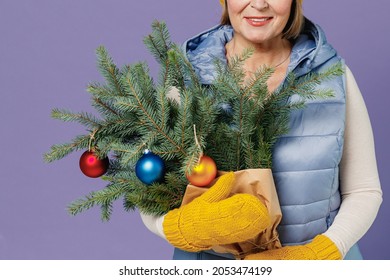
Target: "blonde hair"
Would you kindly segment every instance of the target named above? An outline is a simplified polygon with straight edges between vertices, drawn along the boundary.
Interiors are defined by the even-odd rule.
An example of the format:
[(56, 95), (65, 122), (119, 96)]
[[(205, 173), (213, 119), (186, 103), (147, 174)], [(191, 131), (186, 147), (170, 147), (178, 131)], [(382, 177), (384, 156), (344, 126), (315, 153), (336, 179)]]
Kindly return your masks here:
[[(290, 16), (286, 25), (283, 31), (283, 38), (290, 40), (292, 40), (298, 37), (303, 27), (304, 21), (303, 11), (302, 6), (302, 0), (293, 0), (291, 8), (291, 11)], [(229, 17), (227, 8), (226, 1), (222, 0), (220, 0), (221, 5), (224, 7), (220, 22), (220, 24), (225, 25), (231, 25), (231, 23)]]

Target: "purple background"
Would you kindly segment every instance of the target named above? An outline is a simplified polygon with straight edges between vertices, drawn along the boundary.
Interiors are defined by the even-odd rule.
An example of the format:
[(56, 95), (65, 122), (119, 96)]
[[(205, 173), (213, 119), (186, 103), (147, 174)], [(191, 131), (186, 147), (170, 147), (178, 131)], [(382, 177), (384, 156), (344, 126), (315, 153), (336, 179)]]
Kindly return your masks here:
[[(145, 60), (151, 65), (152, 73), (156, 72), (156, 64), (143, 46), (142, 38), (150, 32), (150, 24), (155, 19), (166, 20), (174, 41), (178, 43), (217, 23), (221, 12), (218, 1), (200, 0), (195, 1), (167, 0), (130, 1), (120, 0), (103, 1), (98, 0), (61, 1), (57, 0), (0, 0), (0, 111), (1, 131), (0, 142), (1, 156), (0, 179), (0, 259), (171, 259), (172, 247), (151, 233), (143, 226), (138, 213), (129, 213), (122, 211), (120, 202), (115, 205), (112, 220), (108, 223), (101, 222), (99, 209), (93, 209), (75, 217), (68, 215), (65, 209), (69, 202), (105, 185), (100, 179), (87, 178), (79, 172), (78, 162), (81, 152), (73, 154), (60, 161), (50, 164), (43, 163), (42, 155), (51, 145), (66, 142), (76, 135), (86, 133), (81, 125), (57, 121), (50, 118), (51, 109), (55, 107), (66, 108), (75, 111), (91, 111), (89, 96), (85, 90), (87, 83), (93, 81), (103, 81), (96, 68), (95, 49), (101, 44), (105, 45), (118, 65)], [(388, 94), (389, 36), (390, 21), (387, 12), (390, 8), (390, 2), (383, 0), (370, 2), (349, 0), (329, 0), (325, 1), (305, 1), (304, 9), (307, 16), (321, 25), (327, 34), (329, 40), (339, 51), (353, 72), (363, 93), (370, 114), (376, 142), (377, 159), (385, 199), (376, 221), (360, 243), (362, 251), (367, 259), (390, 259), (390, 225), (387, 217), (390, 212), (390, 206), (387, 200), (387, 187), (390, 182), (389, 165), (389, 148), (387, 142), (390, 98)]]

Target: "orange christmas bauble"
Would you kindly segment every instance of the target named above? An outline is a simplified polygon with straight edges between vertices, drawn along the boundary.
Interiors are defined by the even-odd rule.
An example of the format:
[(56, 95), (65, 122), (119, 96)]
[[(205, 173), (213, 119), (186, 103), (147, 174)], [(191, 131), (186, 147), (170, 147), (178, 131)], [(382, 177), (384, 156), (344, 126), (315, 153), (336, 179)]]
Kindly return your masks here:
[(206, 186), (212, 182), (215, 178), (217, 174), (217, 167), (215, 162), (211, 157), (203, 155), (200, 159), (199, 163), (194, 167), (191, 174), (186, 174), (186, 176), (190, 183), (193, 185), (200, 187)]

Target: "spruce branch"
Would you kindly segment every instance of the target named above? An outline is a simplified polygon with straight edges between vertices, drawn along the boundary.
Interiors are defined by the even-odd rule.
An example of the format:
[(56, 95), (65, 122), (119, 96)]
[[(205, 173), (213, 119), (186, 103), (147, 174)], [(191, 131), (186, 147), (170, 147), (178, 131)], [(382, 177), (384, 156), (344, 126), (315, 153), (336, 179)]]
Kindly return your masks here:
[(102, 115), (113, 115), (118, 116), (121, 114), (108, 102), (106, 102), (100, 98), (96, 98), (96, 97), (92, 99), (92, 106), (96, 108), (100, 113)]
[(102, 220), (109, 220), (111, 213), (112, 206), (112, 202), (123, 196), (127, 193), (126, 186), (120, 185), (110, 184), (103, 189), (98, 191), (92, 192), (83, 199), (78, 199), (71, 203), (68, 207), (68, 212), (72, 215), (76, 215), (97, 205), (100, 205), (102, 210)]
[(104, 46), (99, 46), (96, 51), (96, 52), (98, 59), (98, 67), (103, 77), (105, 77), (108, 86), (113, 90), (120, 96), (124, 95), (124, 94), (121, 82), (121, 73), (120, 71), (114, 63), (111, 57), (109, 56), (107, 51)]
[(92, 94), (92, 96), (97, 97), (103, 99), (111, 100), (115, 95), (115, 91), (114, 91), (109, 87), (106, 85), (101, 85), (101, 84), (97, 82), (93, 82), (89, 84), (88, 83), (86, 90), (88, 92)]
[(73, 113), (67, 110), (55, 109), (53, 109), (51, 115), (52, 118), (64, 121), (65, 122), (77, 122), (90, 128), (92, 128), (100, 126), (100, 121), (91, 114), (89, 113)]
[(243, 97), (249, 96), (253, 101), (253, 105), (262, 107), (263, 102), (270, 93), (268, 92), (267, 82), (271, 76), (274, 72), (274, 69), (270, 67), (260, 67), (249, 80), (243, 87)]
[[(243, 67), (245, 61), (253, 54), (253, 50), (246, 50), (239, 56), (230, 58), (228, 65), (221, 61), (215, 61), (216, 77), (212, 85), (202, 85), (200, 79), (185, 55), (178, 46), (172, 43), (165, 23), (155, 21), (152, 25), (152, 33), (144, 38), (144, 43), (160, 65), (159, 79), (156, 83), (150, 75), (148, 67), (145, 63), (138, 63), (118, 68), (103, 46), (97, 48), (98, 67), (105, 80), (104, 84), (94, 82), (88, 85), (87, 90), (92, 96), (92, 105), (100, 114), (100, 119), (89, 113), (73, 113), (67, 110), (54, 109), (51, 117), (66, 121), (74, 121), (83, 124), (89, 133), (74, 139), (71, 143), (53, 146), (44, 159), (49, 162), (62, 158), (72, 152), (89, 147), (92, 141), (98, 156), (102, 157), (110, 154), (110, 166), (103, 180), (107, 181), (107, 186), (71, 203), (68, 210), (73, 216), (95, 206), (100, 206), (102, 220), (109, 220), (113, 210), (113, 202), (122, 198), (124, 210), (130, 211), (136, 209), (149, 214), (161, 215), (180, 206), (188, 182), (185, 175), (191, 172), (203, 153), (213, 158), (216, 162), (219, 170), (232, 171), (249, 168), (270, 168), (272, 164), (272, 147), (279, 137), (288, 132), (289, 115), (292, 111), (304, 108), (307, 100), (318, 98), (328, 98), (334, 95), (332, 91), (323, 87), (322, 82), (342, 74), (341, 64), (333, 66), (322, 73), (314, 73), (300, 77), (290, 73), (277, 92), (268, 92), (267, 82), (275, 69), (267, 67), (260, 68), (248, 80)], [(166, 170), (164, 181), (147, 186), (135, 176), (135, 164), (146, 147), (165, 160)], [(167, 97), (173, 89), (177, 90), (180, 97), (180, 103)]]
[(180, 62), (181, 57), (179, 56), (177, 51), (173, 50), (169, 50), (167, 54), (168, 56), (167, 62), (171, 67), (168, 68), (166, 72), (166, 80), (168, 80), (168, 76), (171, 82), (172, 80), (172, 85), (179, 89), (185, 89), (186, 87), (186, 76), (184, 72), (185, 70), (181, 64), (181, 60)]
[(170, 41), (170, 36), (167, 28), (165, 22), (154, 21), (152, 24), (152, 33), (144, 38), (144, 43), (149, 50), (158, 62), (163, 65), (167, 60), (167, 54), (172, 44)]
[(227, 72), (225, 71), (223, 72), (229, 73), (233, 79), (236, 84), (241, 85), (244, 83), (245, 73), (243, 70), (243, 67), (246, 60), (253, 55), (255, 49), (251, 48), (247, 48), (239, 55), (229, 58), (229, 61), (227, 65)]
[(148, 126), (149, 131), (157, 131), (161, 137), (166, 140), (182, 154), (186, 155), (185, 151), (173, 138), (161, 125), (157, 123), (157, 115), (153, 108), (145, 104), (145, 100), (141, 90), (137, 84), (137, 82), (133, 75), (128, 74), (127, 73), (125, 77), (124, 82), (127, 89), (129, 93), (135, 100), (135, 102), (139, 109), (141, 114), (140, 117), (144, 124)]
[(89, 135), (83, 135), (77, 137), (72, 141), (70, 143), (53, 145), (50, 149), (50, 151), (44, 154), (44, 160), (49, 163), (63, 158), (73, 152), (77, 150), (84, 149), (88, 147), (88, 144), (90, 139)]
[(194, 89), (201, 87), (201, 84), (199, 78), (193, 68), (191, 64), (188, 60), (185, 55), (178, 46), (172, 44), (172, 48), (168, 52), (168, 57), (171, 62), (172, 68), (171, 66), (169, 74), (171, 79), (174, 83), (173, 85), (179, 89), (186, 89), (189, 85)]

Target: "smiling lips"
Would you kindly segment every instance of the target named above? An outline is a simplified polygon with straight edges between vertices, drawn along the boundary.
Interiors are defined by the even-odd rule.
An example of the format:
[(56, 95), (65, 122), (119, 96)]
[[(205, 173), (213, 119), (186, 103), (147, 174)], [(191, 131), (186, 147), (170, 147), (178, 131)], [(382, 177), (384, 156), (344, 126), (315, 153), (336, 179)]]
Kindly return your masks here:
[(245, 19), (251, 26), (258, 27), (263, 26), (269, 23), (273, 18), (271, 17), (245, 17)]

